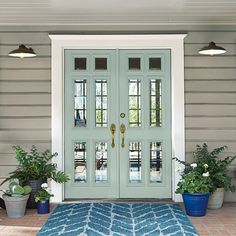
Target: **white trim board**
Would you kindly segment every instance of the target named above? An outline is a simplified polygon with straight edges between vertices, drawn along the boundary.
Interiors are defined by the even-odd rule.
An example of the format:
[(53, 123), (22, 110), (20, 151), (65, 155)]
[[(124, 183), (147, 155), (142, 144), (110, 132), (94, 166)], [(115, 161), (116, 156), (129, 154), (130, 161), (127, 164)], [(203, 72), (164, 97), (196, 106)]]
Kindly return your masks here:
[[(51, 106), (52, 117), (51, 124), (52, 130), (51, 134), (52, 142), (52, 152), (57, 152), (58, 156), (53, 160), (57, 165), (59, 170), (64, 170), (64, 116), (63, 118), (64, 110), (64, 96), (64, 49), (171, 49), (171, 78), (172, 96), (171, 100), (172, 108), (172, 157), (177, 157), (181, 160), (185, 160), (185, 141), (184, 118), (184, 39), (187, 34), (164, 34), (160, 35), (154, 34), (149, 35), (49, 35), (52, 41), (52, 91)], [(180, 195), (175, 193), (180, 176), (178, 172), (175, 171), (178, 164), (174, 161), (172, 161), (172, 200), (178, 202), (183, 200)], [(62, 202), (64, 199), (64, 189), (63, 185), (55, 183), (53, 180), (51, 186), (54, 196), (52, 200), (54, 202)]]

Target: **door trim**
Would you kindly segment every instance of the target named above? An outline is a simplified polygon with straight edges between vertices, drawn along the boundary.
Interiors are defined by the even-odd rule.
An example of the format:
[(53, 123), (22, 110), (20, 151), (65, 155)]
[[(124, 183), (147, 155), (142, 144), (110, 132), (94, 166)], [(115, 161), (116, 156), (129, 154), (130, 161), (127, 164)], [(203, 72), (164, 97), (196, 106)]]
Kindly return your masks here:
[[(58, 153), (57, 157), (52, 160), (56, 163), (59, 170), (64, 170), (64, 87), (64, 50), (67, 49), (171, 49), (171, 84), (172, 128), (172, 156), (177, 157), (181, 160), (185, 161), (185, 138), (184, 115), (184, 39), (187, 34), (164, 34), (160, 35), (156, 34), (138, 35), (59, 35), (51, 34), (49, 36), (52, 42), (51, 45), (51, 58), (52, 67), (51, 74), (52, 78), (51, 87), (51, 116), (51, 137), (52, 143), (51, 150)], [(175, 193), (180, 176), (178, 172), (176, 172), (178, 165), (175, 161), (172, 161), (172, 200), (178, 202), (183, 201), (180, 195)], [(54, 195), (52, 199), (53, 202), (62, 202), (64, 199), (64, 186), (53, 181), (51, 183), (51, 188)]]

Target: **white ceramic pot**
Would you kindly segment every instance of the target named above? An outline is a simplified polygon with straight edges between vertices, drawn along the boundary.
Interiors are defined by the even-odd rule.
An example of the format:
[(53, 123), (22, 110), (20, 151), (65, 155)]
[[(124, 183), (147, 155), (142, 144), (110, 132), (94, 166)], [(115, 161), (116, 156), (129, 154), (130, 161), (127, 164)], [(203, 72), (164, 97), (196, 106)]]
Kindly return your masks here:
[(217, 209), (221, 208), (223, 203), (224, 197), (224, 192), (225, 192), (224, 188), (217, 188), (215, 192), (214, 193), (210, 195), (208, 204), (208, 208), (211, 209)]

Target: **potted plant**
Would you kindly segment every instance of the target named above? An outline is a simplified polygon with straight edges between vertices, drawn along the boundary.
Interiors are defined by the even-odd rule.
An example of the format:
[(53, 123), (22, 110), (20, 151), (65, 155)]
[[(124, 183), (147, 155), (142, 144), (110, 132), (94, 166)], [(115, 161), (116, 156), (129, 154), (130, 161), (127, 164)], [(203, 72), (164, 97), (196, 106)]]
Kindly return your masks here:
[(182, 177), (178, 184), (178, 189), (177, 187), (176, 193), (182, 194), (183, 199), (186, 211), (187, 214), (191, 216), (197, 216), (195, 217), (205, 216), (207, 208), (210, 192), (213, 188), (213, 184), (209, 174), (208, 164), (202, 164), (201, 166), (196, 163), (189, 164), (186, 162), (181, 161), (175, 158), (180, 163), (185, 165), (185, 169), (182, 173), (180, 169), (179, 170)]
[(24, 216), (26, 207), (26, 204), (29, 197), (29, 195), (32, 189), (30, 186), (21, 186), (18, 181), (11, 181), (9, 185), (9, 190), (3, 190), (4, 193), (2, 197), (5, 203), (7, 214), (9, 218), (19, 218)]
[(32, 188), (32, 192), (28, 201), (27, 206), (29, 208), (37, 208), (34, 197), (36, 193), (40, 188), (42, 183), (46, 182), (51, 179), (58, 183), (64, 183), (68, 181), (69, 177), (62, 171), (57, 171), (57, 165), (51, 162), (53, 157), (57, 157), (57, 153), (52, 153), (48, 150), (41, 153), (37, 150), (36, 146), (32, 145), (30, 152), (25, 151), (24, 149), (19, 146), (13, 146), (13, 150), (15, 151), (18, 164), (18, 168), (14, 171), (10, 173), (10, 176), (3, 181), (2, 184), (10, 179), (15, 179), (15, 178), (19, 179), (20, 183), (23, 185), (30, 185)]
[(48, 214), (50, 211), (50, 198), (54, 195), (50, 193), (47, 183), (43, 183), (41, 186), (41, 189), (38, 191), (36, 193), (34, 197), (35, 197), (35, 201), (37, 204), (37, 210), (38, 214)]
[(236, 155), (232, 156), (229, 156), (225, 158), (220, 157), (220, 155), (227, 147), (228, 146), (224, 146), (217, 148), (215, 148), (211, 151), (208, 150), (208, 146), (205, 142), (202, 146), (198, 145), (197, 144), (196, 151), (192, 154), (194, 154), (194, 158), (196, 163), (200, 166), (203, 162), (204, 163), (208, 165), (209, 174), (211, 179), (213, 183), (213, 187), (211, 191), (212, 193), (210, 196), (208, 204), (208, 208), (213, 209), (217, 209), (222, 207), (224, 197), (224, 193), (225, 191), (229, 191), (234, 192), (235, 190), (235, 186), (231, 184), (231, 179), (229, 175), (228, 174), (228, 169), (229, 165), (233, 162), (236, 157)]

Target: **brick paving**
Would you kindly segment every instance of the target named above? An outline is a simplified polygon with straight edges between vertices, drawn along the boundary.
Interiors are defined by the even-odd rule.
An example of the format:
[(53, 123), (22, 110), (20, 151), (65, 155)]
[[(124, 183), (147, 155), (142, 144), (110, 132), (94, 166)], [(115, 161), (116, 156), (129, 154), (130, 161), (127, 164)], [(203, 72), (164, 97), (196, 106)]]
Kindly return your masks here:
[[(217, 235), (226, 236), (230, 235), (232, 236), (236, 236), (236, 203), (224, 203), (223, 207), (218, 210), (208, 210), (206, 217), (189, 217), (192, 222), (196, 228), (200, 236), (219, 236)], [(5, 210), (0, 209), (0, 236), (31, 236), (36, 235), (37, 232), (48, 218), (49, 214), (43, 215), (38, 215), (36, 210), (27, 210), (26, 214), (23, 218), (17, 219), (8, 219)]]

